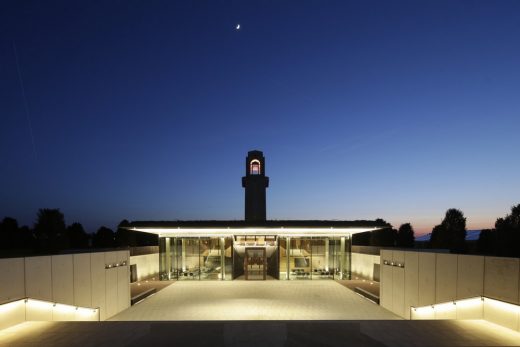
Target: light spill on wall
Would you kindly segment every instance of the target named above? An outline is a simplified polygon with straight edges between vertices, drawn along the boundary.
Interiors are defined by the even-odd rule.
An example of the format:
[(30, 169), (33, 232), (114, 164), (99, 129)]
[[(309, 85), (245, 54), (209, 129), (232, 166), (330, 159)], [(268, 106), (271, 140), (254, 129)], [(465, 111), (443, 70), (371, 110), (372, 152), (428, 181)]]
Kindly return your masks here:
[(0, 305), (0, 329), (27, 321), (100, 321), (100, 313), (99, 308), (89, 308), (69, 305), (27, 298), (7, 303)]
[(472, 298), (419, 307), (411, 307), (410, 312), (411, 319), (484, 319), (511, 329), (520, 330), (520, 306), (491, 298), (483, 297)]

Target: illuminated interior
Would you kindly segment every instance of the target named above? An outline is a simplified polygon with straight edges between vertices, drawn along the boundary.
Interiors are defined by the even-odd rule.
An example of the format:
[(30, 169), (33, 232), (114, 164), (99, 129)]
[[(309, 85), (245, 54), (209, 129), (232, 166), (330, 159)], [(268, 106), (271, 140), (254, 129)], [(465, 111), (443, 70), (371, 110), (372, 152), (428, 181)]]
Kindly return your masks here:
[(160, 266), (160, 279), (165, 280), (224, 280), (245, 279), (316, 280), (351, 279), (351, 234), (374, 230), (378, 228), (340, 227), (249, 227), (189, 228), (185, 227), (169, 228), (134, 228), (129, 229), (143, 232), (154, 233), (159, 236)]
[(253, 175), (259, 175), (261, 172), (261, 164), (259, 160), (255, 159), (253, 159), (250, 163), (250, 174)]

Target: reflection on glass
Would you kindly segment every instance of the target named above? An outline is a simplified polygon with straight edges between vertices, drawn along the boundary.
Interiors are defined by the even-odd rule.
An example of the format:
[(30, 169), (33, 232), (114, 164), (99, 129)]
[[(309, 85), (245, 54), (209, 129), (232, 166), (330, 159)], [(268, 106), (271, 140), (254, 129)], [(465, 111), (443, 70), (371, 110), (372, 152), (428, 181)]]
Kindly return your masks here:
[(332, 265), (334, 260), (334, 248), (331, 253), (331, 251), (329, 238), (324, 237), (312, 238), (312, 269), (311, 276), (313, 280), (326, 279), (333, 279), (333, 274), (332, 267), (328, 264)]
[(254, 247), (256, 248), (246, 248), (245, 251), (244, 267), (245, 277), (246, 280), (266, 280), (266, 252), (265, 248)]
[(191, 280), (200, 278), (200, 269), (199, 246), (199, 238), (180, 238), (180, 253), (179, 257), (180, 263), (178, 278), (180, 280)]
[(199, 263), (201, 264), (200, 273), (200, 279), (221, 279), (222, 267), (220, 242), (219, 238), (201, 238), (200, 241), (200, 256)]
[(230, 236), (225, 238), (221, 238), (225, 240), (224, 241), (221, 246), (223, 245), (224, 247), (224, 266), (223, 279), (228, 280), (232, 280), (233, 272), (233, 240)]
[(289, 268), (288, 255), (289, 251), (287, 247), (289, 243), (287, 242), (288, 238), (282, 237), (280, 237), (279, 242), (279, 278), (280, 280), (284, 280), (288, 279), (288, 266)]
[(290, 242), (289, 263), (289, 279), (311, 279), (311, 238), (291, 238)]

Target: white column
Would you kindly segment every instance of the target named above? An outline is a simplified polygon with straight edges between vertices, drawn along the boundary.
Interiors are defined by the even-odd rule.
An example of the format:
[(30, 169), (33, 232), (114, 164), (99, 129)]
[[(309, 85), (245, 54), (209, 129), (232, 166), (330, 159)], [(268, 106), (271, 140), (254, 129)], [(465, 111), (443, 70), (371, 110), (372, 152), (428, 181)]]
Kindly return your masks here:
[(182, 255), (181, 253), (182, 261), (182, 271), (186, 271), (186, 248), (185, 239), (183, 238), (181, 239), (182, 244), (181, 248)]
[(345, 257), (345, 237), (341, 237), (340, 242), (340, 279), (344, 279), (344, 275)]
[(328, 271), (329, 271), (329, 239), (330, 238), (326, 237), (325, 242), (325, 264), (324, 262), (325, 270)]
[(225, 278), (225, 239), (224, 237), (220, 237), (220, 247), (221, 265), (221, 280), (224, 280)]
[(286, 237), (286, 261), (287, 259), (286, 268), (286, 279), (289, 280), (290, 270), (290, 237)]
[(173, 268), (175, 273), (175, 277), (176, 275), (178, 280), (178, 263), (177, 250), (178, 252), (177, 245), (177, 238), (173, 238)]
[(170, 279), (171, 279), (171, 254), (170, 239), (171, 238), (167, 237), (165, 239), (165, 250), (166, 264), (167, 278)]

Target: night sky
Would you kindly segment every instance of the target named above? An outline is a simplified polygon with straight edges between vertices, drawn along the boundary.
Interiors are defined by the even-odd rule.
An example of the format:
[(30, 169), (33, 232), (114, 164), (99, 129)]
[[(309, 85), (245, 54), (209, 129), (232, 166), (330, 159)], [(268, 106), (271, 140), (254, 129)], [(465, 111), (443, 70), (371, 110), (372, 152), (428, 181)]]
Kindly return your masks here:
[(266, 157), (266, 172), (270, 179), (267, 204), (268, 219), (384, 219), (397, 226), (410, 221), (418, 233), (428, 232), (441, 221), (447, 208), (459, 208), (466, 214), (469, 229), (490, 227), (520, 201), (520, 1), (438, 1), (235, 1), (83, 1), (1, 1), (0, 10), (0, 217), (16, 217), (20, 224), (33, 226), (38, 208), (61, 208), (67, 223), (80, 222), (91, 232), (103, 225), (113, 228), (121, 220), (244, 219), (244, 193), (241, 185), (247, 150), (261, 149)]

